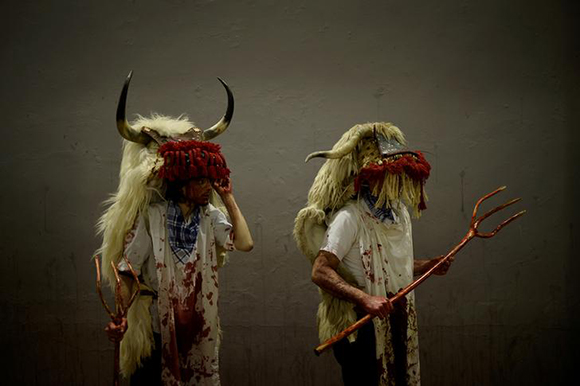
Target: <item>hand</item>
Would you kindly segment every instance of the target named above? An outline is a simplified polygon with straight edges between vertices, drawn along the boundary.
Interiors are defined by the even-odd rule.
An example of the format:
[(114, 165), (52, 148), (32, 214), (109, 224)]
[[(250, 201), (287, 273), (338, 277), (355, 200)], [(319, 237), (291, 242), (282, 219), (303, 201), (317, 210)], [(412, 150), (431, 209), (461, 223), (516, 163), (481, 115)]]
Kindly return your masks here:
[[(451, 256), (451, 257), (435, 270), (433, 273), (437, 275), (444, 275), (446, 274), (455, 258), (455, 256)], [(433, 259), (434, 263), (434, 265), (436, 264), (444, 258), (444, 256), (443, 255)]]
[(212, 182), (212, 186), (216, 192), (220, 195), (223, 199), (225, 195), (232, 194), (233, 191), (231, 181), (229, 178), (225, 178), (227, 179), (215, 180)]
[(120, 323), (116, 323), (112, 321), (105, 327), (105, 331), (110, 341), (116, 343), (121, 341), (128, 327), (127, 320), (126, 318), (122, 318)]
[(383, 319), (392, 311), (393, 307), (392, 303), (389, 299), (385, 297), (379, 296), (366, 295), (359, 304), (367, 313), (380, 318)]

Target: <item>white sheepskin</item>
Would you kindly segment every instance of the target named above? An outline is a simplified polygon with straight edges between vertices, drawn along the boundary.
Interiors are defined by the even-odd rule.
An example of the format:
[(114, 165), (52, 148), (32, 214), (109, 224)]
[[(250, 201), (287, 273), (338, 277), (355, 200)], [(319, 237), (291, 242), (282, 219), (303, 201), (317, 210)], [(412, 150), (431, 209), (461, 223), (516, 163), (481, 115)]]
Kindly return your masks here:
[[(359, 150), (367, 145), (368, 141), (373, 135), (373, 129), (389, 138), (396, 138), (400, 143), (405, 144), (405, 139), (402, 132), (394, 124), (382, 122), (355, 125), (345, 133), (333, 147), (333, 151), (348, 146), (355, 145), (352, 151), (336, 159), (327, 159), (320, 169), (309, 191), (307, 206), (299, 211), (295, 220), (294, 229), (294, 237), (301, 252), (313, 263), (319, 251), (326, 229), (325, 220), (338, 210), (343, 207), (354, 194), (354, 181), (361, 167), (358, 160)], [(320, 341), (324, 342), (356, 321), (356, 316), (352, 303), (334, 297), (320, 289), (321, 299), (317, 315), (318, 328)], [(350, 272), (340, 265), (338, 271), (339, 275), (350, 284), (356, 285), (356, 281)], [(356, 333), (347, 337), (351, 342), (356, 338)]]
[[(108, 207), (97, 223), (98, 234), (103, 234), (103, 243), (96, 253), (102, 256), (102, 273), (105, 280), (114, 292), (115, 277), (110, 263), (118, 264), (123, 254), (125, 236), (132, 228), (138, 214), (145, 213), (149, 204), (163, 199), (163, 181), (157, 177), (157, 172), (162, 165), (163, 159), (157, 155), (158, 145), (152, 140), (147, 146), (124, 140), (118, 190), (105, 203)], [(139, 295), (128, 312), (128, 329), (121, 343), (121, 371), (125, 377), (133, 373), (142, 360), (150, 355), (153, 341), (149, 308), (151, 297)], [(173, 137), (183, 133), (196, 126), (185, 116), (173, 118), (153, 113), (149, 118), (140, 116), (130, 125), (137, 130), (147, 127), (164, 136)], [(224, 206), (217, 194), (213, 193), (211, 202), (225, 213)], [(224, 250), (219, 250), (219, 266), (225, 263), (227, 256)]]

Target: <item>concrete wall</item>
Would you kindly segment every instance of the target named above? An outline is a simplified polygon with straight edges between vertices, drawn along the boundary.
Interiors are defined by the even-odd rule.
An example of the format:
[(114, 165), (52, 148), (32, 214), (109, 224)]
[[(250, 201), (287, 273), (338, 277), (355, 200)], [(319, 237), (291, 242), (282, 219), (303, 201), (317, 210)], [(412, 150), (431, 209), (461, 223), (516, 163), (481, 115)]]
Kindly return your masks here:
[(431, 279), (418, 290), (423, 385), (562, 384), (578, 361), (578, 279), (577, 236), (578, 156), (573, 153), (578, 142), (578, 52), (577, 7), (573, 2), (507, 1), (241, 1), (35, 1), (6, 1), (2, 14), (2, 123), (0, 254), (1, 379), (3, 384), (52, 385), (108, 385), (111, 381), (113, 350), (102, 331), (107, 319), (94, 290), (94, 270), (90, 257), (100, 242), (93, 229), (104, 201), (118, 184), (121, 142), (113, 120), (121, 85), (129, 69), (135, 71), (128, 108), (129, 114), (156, 112), (172, 115), (186, 113), (202, 127), (213, 124), (225, 110), (225, 95), (215, 76), (223, 77), (233, 88), (237, 105), (231, 129), (218, 139), (232, 167), (235, 192), (255, 237), (256, 247), (250, 254), (233, 253), (230, 264), (220, 272), (223, 329), (222, 376), (224, 385), (337, 385), (340, 377), (332, 356), (316, 357), (311, 352), (317, 341), (314, 316), (319, 296), (309, 278), (309, 263), (299, 254), (291, 236), (294, 216), (305, 202), (307, 191), (322, 161), (302, 162), (309, 152), (329, 148), (351, 125), (371, 120), (391, 120), (404, 130), (411, 145), (426, 151), (434, 170), (428, 184), (429, 208), (414, 226), (416, 256), (429, 257), (447, 252), (464, 235), (475, 199), (502, 184), (509, 189), (488, 206), (519, 195), (524, 199), (511, 213), (526, 207), (528, 214), (492, 240), (475, 240), (459, 256), (447, 277)]

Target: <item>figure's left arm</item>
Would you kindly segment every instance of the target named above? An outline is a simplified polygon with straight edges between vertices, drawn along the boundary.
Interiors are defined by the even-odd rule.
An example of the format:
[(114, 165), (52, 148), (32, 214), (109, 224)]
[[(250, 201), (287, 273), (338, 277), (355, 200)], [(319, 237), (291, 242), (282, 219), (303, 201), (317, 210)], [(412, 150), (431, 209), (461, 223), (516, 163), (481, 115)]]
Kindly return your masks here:
[[(445, 256), (441, 255), (432, 259), (415, 259), (414, 261), (413, 272), (416, 277), (423, 274), (426, 272), (439, 262)], [(455, 257), (452, 256), (436, 270), (435, 269), (434, 274), (439, 275), (445, 275), (449, 269)]]
[(234, 235), (234, 245), (237, 251), (251, 251), (253, 248), (253, 240), (246, 221), (235, 200), (230, 179), (219, 181), (214, 181), (213, 187), (220, 196), (227, 210), (232, 223)]

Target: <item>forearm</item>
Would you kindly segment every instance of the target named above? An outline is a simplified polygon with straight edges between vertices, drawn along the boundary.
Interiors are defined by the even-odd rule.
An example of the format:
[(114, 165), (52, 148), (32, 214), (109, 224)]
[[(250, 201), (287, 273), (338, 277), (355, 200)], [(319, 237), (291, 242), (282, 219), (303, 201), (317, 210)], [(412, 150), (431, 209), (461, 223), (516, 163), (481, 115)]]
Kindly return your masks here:
[[(440, 261), (446, 257), (442, 255), (429, 259), (418, 259), (414, 260), (414, 276), (422, 275), (439, 263)], [(438, 267), (434, 272), (437, 275), (444, 275), (448, 270), (451, 264), (454, 260), (454, 256), (450, 256), (447, 260)]]
[(253, 240), (249, 228), (245, 219), (235, 200), (233, 194), (229, 194), (222, 197), (224, 204), (225, 205), (232, 223), (234, 235), (234, 245), (237, 250), (244, 251), (249, 251), (253, 249)]
[(415, 259), (414, 261), (414, 265), (413, 272), (415, 276), (418, 276), (423, 274), (433, 267), (437, 262), (435, 259)]
[(312, 281), (325, 291), (336, 297), (352, 302), (364, 310), (369, 314), (382, 318), (386, 317), (392, 309), (392, 304), (386, 297), (380, 296), (372, 296), (346, 282), (337, 272), (336, 270), (340, 262), (335, 255), (321, 249), (313, 265), (312, 276)]
[(312, 281), (322, 289), (334, 296), (351, 302), (358, 305), (367, 294), (363, 291), (349, 284), (333, 269), (327, 266), (315, 266), (312, 273)]

